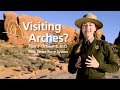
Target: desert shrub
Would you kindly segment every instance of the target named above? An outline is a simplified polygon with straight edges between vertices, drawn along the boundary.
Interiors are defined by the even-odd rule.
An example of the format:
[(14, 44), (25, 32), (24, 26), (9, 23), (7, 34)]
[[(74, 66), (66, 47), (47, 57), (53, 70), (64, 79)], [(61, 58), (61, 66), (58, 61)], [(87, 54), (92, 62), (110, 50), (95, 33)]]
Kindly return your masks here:
[(33, 69), (31, 70), (36, 70), (40, 69), (45, 62), (46, 61), (41, 60), (37, 58), (36, 60), (30, 59), (28, 60), (31, 62), (31, 66), (29, 68)]
[(42, 63), (46, 62), (39, 57), (35, 59), (37, 60), (35, 61), (40, 61)]
[(7, 67), (18, 67), (19, 66), (19, 62), (18, 62), (14, 59), (10, 60), (7, 60), (3, 61), (3, 62), (6, 68)]
[(27, 54), (28, 53), (27, 49), (22, 49), (15, 47), (8, 48), (6, 47), (1, 47), (0, 50), (0, 55), (4, 54), (5, 55), (12, 55), (16, 53), (20, 53)]
[(11, 55), (1, 55), (0, 59), (4, 61), (5, 60), (9, 60), (16, 59)]
[[(23, 46), (23, 48), (13, 47), (9, 48), (1, 46), (0, 47), (1, 47), (0, 50), (0, 55), (1, 55), (0, 59), (0, 63), (2, 63), (6, 66), (4, 67), (15, 67), (19, 66), (24, 70), (31, 71), (39, 69), (44, 69), (46, 68), (50, 70), (55, 70), (56, 65), (55, 64), (54, 62), (42, 60), (40, 57), (52, 60), (53, 59), (60, 59), (62, 61), (67, 62), (67, 60), (68, 54), (40, 54), (39, 57), (34, 60), (29, 58), (30, 54), (29, 55), (27, 46)], [(57, 50), (59, 49), (53, 48), (49, 49), (52, 50)], [(67, 49), (69, 50), (71, 49), (69, 45)]]
[(29, 60), (29, 55), (28, 54), (24, 54), (20, 52), (21, 53), (14, 53), (12, 56), (21, 60)]
[(23, 45), (23, 48), (28, 48), (30, 46), (28, 45)]
[(38, 62), (39, 61), (37, 61), (33, 59), (29, 59), (29, 62), (30, 60), (31, 64), (34, 64)]
[(42, 69), (41, 68), (43, 64), (38, 62), (33, 65), (38, 69)]
[(21, 69), (24, 71), (28, 71), (28, 68), (26, 66), (22, 65), (20, 65)]
[[(58, 51), (56, 50), (61, 51), (67, 51), (69, 53), (54, 53), (56, 54), (52, 53), (49, 53), (45, 54), (47, 53), (43, 54), (41, 53), (37, 56), (39, 57), (52, 60), (54, 59), (59, 60), (64, 62), (68, 62), (68, 59), (66, 59), (70, 56), (69, 55), (71, 52), (73, 45), (74, 44), (69, 44), (68, 43), (67, 48), (47, 48), (49, 49), (45, 48), (44, 50), (54, 51)], [(41, 50), (42, 50), (42, 49), (41, 48)]]
[(12, 53), (7, 49), (5, 49), (4, 52), (5, 55), (11, 55)]
[(28, 71), (33, 72), (34, 70), (38, 70), (38, 68), (34, 65), (29, 66), (27, 67)]
[(47, 54), (39, 54), (38, 57), (45, 58), (47, 57)]
[(46, 64), (45, 62), (41, 68), (44, 69), (48, 69), (54, 71), (56, 66), (54, 62), (46, 62)]
[(28, 49), (27, 48), (23, 48), (22, 50), (21, 48), (21, 52), (24, 54), (28, 54)]
[(10, 49), (5, 48), (2, 50), (2, 54), (7, 55), (12, 55), (14, 53), (10, 51)]
[(41, 58), (36, 58), (36, 61), (35, 66), (40, 69), (42, 69), (43, 64), (47, 61), (45, 61), (40, 59)]
[(31, 66), (31, 62), (28, 60), (22, 60), (21, 64), (22, 64), (26, 66)]

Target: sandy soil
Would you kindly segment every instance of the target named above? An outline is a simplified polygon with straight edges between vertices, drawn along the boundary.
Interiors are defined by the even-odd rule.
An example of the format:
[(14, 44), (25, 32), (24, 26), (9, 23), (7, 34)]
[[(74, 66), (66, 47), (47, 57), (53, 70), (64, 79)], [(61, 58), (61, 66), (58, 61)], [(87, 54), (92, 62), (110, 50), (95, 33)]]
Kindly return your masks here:
[[(20, 67), (16, 68), (13, 67), (9, 68), (4, 68), (4, 70), (1, 70), (0, 73), (0, 79), (75, 79), (76, 78), (76, 74), (71, 74), (68, 72), (67, 71), (67, 70), (52, 71), (51, 71), (47, 69), (39, 70), (31, 72), (23, 71), (21, 71)], [(118, 73), (112, 73), (110, 74), (111, 73), (106, 73), (106, 79), (120, 79), (120, 71), (116, 72)]]
[(20, 68), (16, 68), (13, 67), (9, 68), (4, 68), (4, 70), (0, 71), (0, 79), (75, 79), (76, 74), (75, 76), (75, 74), (71, 74), (66, 71), (66, 70), (52, 71), (51, 71), (47, 69), (39, 70), (31, 72), (25, 71), (21, 71), (21, 69)]

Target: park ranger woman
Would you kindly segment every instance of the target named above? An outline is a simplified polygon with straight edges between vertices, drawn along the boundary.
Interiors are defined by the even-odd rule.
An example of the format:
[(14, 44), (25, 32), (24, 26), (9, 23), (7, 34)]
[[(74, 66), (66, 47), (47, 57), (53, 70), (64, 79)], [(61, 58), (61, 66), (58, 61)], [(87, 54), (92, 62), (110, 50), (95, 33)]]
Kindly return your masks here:
[(87, 14), (82, 17), (84, 18), (81, 18), (75, 21), (75, 25), (79, 28), (81, 29), (80, 32), (79, 43), (78, 43), (75, 45), (74, 45), (69, 58), (68, 71), (69, 72), (73, 74), (77, 72), (76, 79), (105, 79), (105, 74), (106, 72), (111, 73), (117, 72), (119, 69), (119, 67), (117, 63), (112, 50), (108, 42), (104, 40), (98, 40), (96, 36), (96, 32), (97, 30), (102, 28), (103, 26), (102, 22), (98, 20), (96, 16), (95, 15), (91, 13), (87, 13)]

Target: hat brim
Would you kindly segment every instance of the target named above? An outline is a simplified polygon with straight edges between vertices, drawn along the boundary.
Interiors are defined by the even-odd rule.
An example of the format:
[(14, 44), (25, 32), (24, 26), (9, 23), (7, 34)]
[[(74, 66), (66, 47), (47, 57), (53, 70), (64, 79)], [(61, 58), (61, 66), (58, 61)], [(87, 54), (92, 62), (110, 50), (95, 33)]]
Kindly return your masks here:
[(98, 29), (101, 29), (103, 26), (102, 22), (98, 20), (89, 18), (81, 18), (75, 21), (75, 25), (79, 28), (81, 28), (82, 23), (85, 22), (91, 22), (97, 25)]

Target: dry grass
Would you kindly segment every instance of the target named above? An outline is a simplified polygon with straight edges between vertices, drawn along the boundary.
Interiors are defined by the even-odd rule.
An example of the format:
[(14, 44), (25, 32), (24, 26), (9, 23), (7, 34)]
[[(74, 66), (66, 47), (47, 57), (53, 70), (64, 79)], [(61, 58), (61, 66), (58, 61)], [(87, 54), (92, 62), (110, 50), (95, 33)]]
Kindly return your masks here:
[(13, 47), (9, 48), (1, 46), (0, 49), (0, 55), (1, 55), (0, 59), (0, 63), (4, 65), (6, 67), (19, 67), (19, 65), (22, 69), (23, 70), (32, 72), (34, 70), (42, 69), (46, 68), (51, 69), (55, 66), (54, 65), (53, 63), (49, 63), (44, 61), (39, 58), (35, 59), (37, 60), (31, 59), (28, 57), (30, 56), (28, 52), (28, 48), (25, 47), (21, 48)]
[[(22, 69), (23, 70), (32, 72), (33, 70), (46, 69), (46, 68), (52, 71), (54, 71), (56, 66), (54, 62), (50, 62), (43, 60), (41, 60), (41, 57), (47, 60), (47, 59), (51, 60), (56, 59), (54, 60), (59, 60), (65, 63), (68, 63), (68, 59), (69, 61), (68, 57), (69, 53), (67, 54), (54, 54), (56, 55), (48, 54), (43, 54), (36, 56), (39, 58), (34, 59), (33, 57), (31, 60), (30, 56), (32, 56), (32, 55), (28, 53), (28, 49), (27, 46), (25, 46), (22, 48), (14, 47), (10, 47), (12, 48), (8, 47), (0, 46), (0, 63), (4, 65), (6, 67), (21, 67)], [(115, 55), (116, 59), (117, 57), (118, 62), (120, 62), (119, 60), (120, 60), (116, 49), (114, 49)], [(71, 51), (71, 47), (73, 46), (68, 46), (67, 50), (70, 52)], [(55, 50), (54, 48), (53, 50)]]

